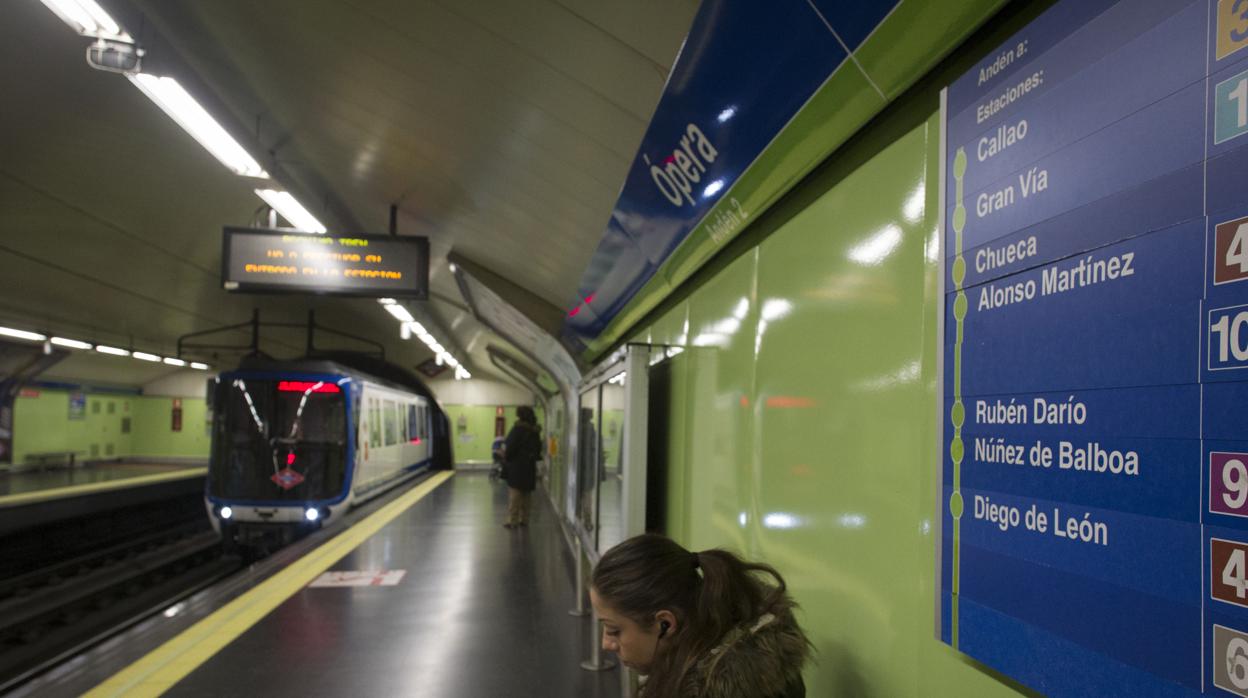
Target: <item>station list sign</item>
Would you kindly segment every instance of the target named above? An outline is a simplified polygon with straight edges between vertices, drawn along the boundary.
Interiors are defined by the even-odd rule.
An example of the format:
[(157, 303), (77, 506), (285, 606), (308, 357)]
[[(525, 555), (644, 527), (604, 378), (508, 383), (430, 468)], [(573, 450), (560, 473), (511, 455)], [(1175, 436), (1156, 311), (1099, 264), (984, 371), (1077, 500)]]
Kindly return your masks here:
[(319, 235), (226, 227), (224, 233), (222, 275), (223, 286), (227, 291), (251, 292), (307, 293), (377, 297), (398, 297), (424, 299), (428, 297), (429, 246), (427, 238), (370, 235), (354, 236)]
[(1061, 0), (950, 85), (944, 97), (944, 295), (939, 630), (943, 642), (1050, 696), (1248, 695), (1248, 225), (1248, 0)]

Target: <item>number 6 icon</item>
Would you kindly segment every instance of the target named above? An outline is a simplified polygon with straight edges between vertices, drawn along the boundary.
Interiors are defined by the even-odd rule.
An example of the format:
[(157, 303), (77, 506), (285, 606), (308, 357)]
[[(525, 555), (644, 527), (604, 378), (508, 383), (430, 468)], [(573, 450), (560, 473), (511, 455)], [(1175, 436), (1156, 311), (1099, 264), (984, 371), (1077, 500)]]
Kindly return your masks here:
[(1227, 673), (1229, 678), (1236, 688), (1248, 689), (1248, 641), (1240, 637), (1234, 637), (1228, 643), (1226, 651)]

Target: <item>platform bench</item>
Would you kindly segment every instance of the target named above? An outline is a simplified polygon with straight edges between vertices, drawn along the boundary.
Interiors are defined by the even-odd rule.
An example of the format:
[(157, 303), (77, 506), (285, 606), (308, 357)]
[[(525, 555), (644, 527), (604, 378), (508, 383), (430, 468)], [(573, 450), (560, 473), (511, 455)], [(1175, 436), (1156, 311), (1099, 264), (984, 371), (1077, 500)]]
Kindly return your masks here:
[(33, 453), (29, 453), (25, 455), (24, 465), (28, 467), (43, 468), (62, 466), (73, 467), (75, 464), (76, 452), (72, 451), (50, 451), (52, 452)]

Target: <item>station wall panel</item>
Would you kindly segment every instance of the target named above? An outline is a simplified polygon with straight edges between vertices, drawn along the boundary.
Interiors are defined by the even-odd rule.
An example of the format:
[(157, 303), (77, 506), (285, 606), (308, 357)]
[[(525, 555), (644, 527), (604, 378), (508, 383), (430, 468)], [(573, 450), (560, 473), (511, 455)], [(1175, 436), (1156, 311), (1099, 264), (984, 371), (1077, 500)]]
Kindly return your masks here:
[(925, 102), (907, 130), (863, 145), (869, 153), (847, 171), (820, 173), (801, 185), (775, 215), (781, 220), (751, 248), (707, 278), (661, 317), (633, 334), (633, 340), (683, 347), (673, 359), (667, 513), (668, 533), (695, 550), (724, 545), (779, 567), (802, 607), (800, 618), (816, 647), (819, 661), (807, 667), (808, 695), (1003, 696), (1019, 694), (1012, 686), (937, 640), (935, 622), (937, 466), (936, 390), (937, 208), (938, 119)]
[[(172, 398), (105, 394), (88, 394), (80, 418), (70, 418), (70, 391), (38, 389), (38, 396), (20, 397), (16, 401), (14, 419), (14, 464), (26, 463), (28, 454), (73, 451), (79, 461), (96, 459), (153, 458), (208, 459), (210, 442), (206, 421), (207, 409), (203, 398), (182, 398), (182, 431), (172, 430)], [(127, 418), (130, 422), (129, 433), (122, 426)]]
[(180, 398), (182, 413), (180, 431), (173, 431), (173, 398), (144, 396), (135, 399), (135, 429), (133, 435), (132, 456), (149, 458), (209, 458), (211, 441), (207, 416), (206, 400), (199, 398)]

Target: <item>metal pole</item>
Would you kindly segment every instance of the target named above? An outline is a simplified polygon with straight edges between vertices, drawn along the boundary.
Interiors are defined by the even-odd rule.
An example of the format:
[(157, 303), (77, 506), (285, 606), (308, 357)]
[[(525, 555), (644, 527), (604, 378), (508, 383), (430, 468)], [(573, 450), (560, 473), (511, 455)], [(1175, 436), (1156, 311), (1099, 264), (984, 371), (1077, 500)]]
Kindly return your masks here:
[(315, 312), (314, 308), (308, 311), (306, 344), (307, 342), (306, 354), (311, 357), (314, 353)]
[(260, 313), (259, 308), (253, 308), (252, 325), (252, 341), (251, 350), (253, 355), (259, 354)]
[(586, 592), (584, 584), (585, 575), (584, 564), (584, 555), (581, 542), (579, 536), (574, 534), (575, 543), (576, 567), (575, 571), (576, 579), (576, 607), (568, 612), (571, 616), (582, 617), (588, 615), (585, 605)]
[(591, 636), (591, 658), (580, 663), (581, 668), (590, 671), (602, 671), (611, 669), (615, 667), (615, 662), (611, 658), (602, 656), (601, 651), (601, 631), (599, 625), (599, 619), (595, 611), (592, 615), (592, 624), (593, 632)]

